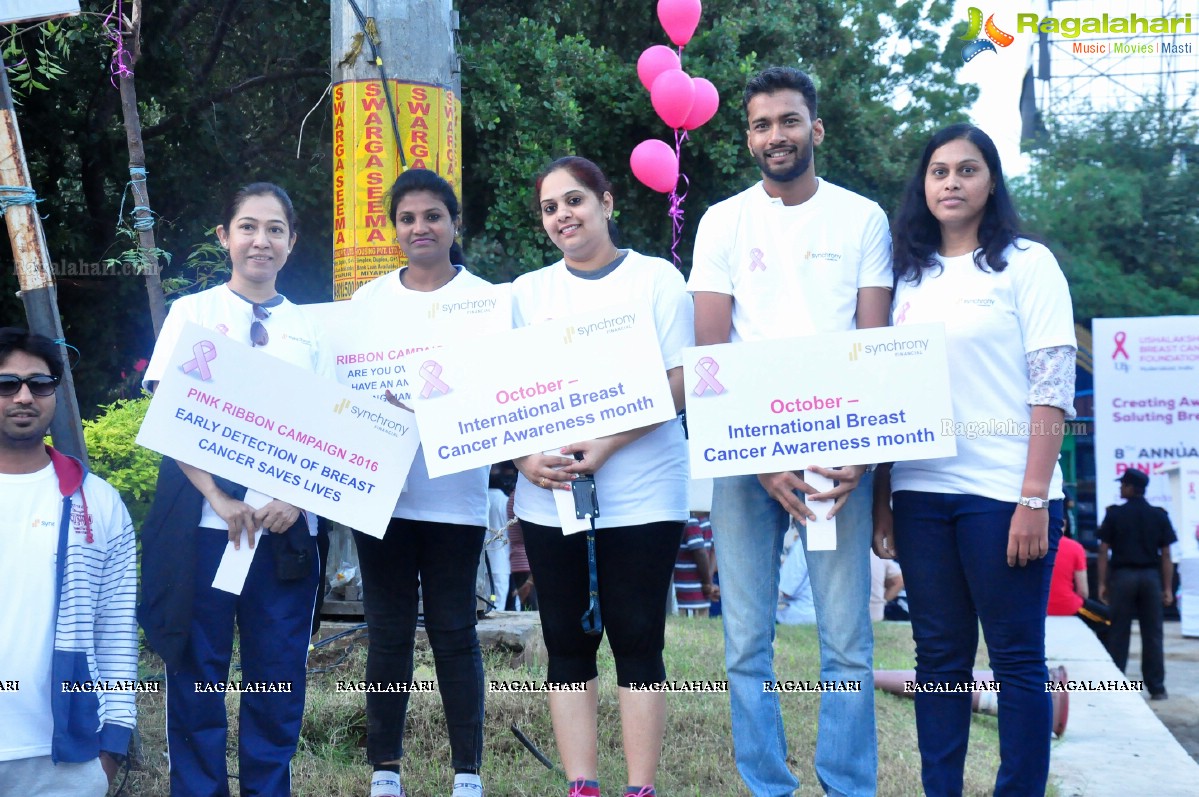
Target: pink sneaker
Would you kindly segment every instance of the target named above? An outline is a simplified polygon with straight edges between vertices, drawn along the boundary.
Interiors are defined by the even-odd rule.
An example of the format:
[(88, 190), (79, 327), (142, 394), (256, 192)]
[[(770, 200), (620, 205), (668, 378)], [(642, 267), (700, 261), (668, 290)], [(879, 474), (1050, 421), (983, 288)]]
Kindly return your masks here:
[(599, 785), (597, 781), (591, 781), (581, 778), (571, 782), (567, 797), (600, 797)]

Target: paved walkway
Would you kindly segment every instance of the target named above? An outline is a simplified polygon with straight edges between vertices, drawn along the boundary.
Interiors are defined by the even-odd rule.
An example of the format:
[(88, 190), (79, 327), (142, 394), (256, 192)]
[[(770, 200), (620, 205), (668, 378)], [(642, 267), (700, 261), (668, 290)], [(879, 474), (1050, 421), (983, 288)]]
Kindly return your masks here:
[[(1166, 684), (1169, 700), (1149, 702), (1149, 706), (1193, 759), (1199, 761), (1199, 637), (1184, 638), (1181, 634), (1181, 623), (1167, 621), (1164, 625), (1164, 649), (1166, 664)], [(1140, 679), (1140, 639), (1134, 622), (1127, 672), (1129, 678)]]
[[(1157, 797), (1192, 797), (1199, 793), (1199, 766), (1157, 717), (1143, 693), (1124, 691), (1072, 691), (1070, 697), (1068, 725), (1062, 738), (1053, 742), (1050, 776), (1062, 797), (1129, 797), (1148, 794)], [(1071, 681), (1111, 682), (1125, 679), (1094, 635), (1077, 617), (1048, 617), (1045, 644), (1049, 666), (1065, 665)], [(1181, 679), (1174, 679), (1167, 659), (1167, 688), (1173, 702), (1175, 693), (1182, 697)], [(1129, 678), (1140, 678), (1130, 661)], [(1182, 644), (1199, 646), (1199, 640), (1179, 640)], [(1166, 626), (1174, 626), (1173, 635), (1178, 637), (1177, 622)], [(1136, 651), (1139, 639), (1133, 642)]]

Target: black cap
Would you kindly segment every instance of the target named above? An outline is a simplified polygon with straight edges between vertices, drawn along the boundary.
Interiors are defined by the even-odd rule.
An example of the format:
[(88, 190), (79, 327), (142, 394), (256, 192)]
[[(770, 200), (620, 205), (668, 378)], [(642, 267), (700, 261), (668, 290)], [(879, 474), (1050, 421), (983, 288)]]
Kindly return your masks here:
[(1129, 484), (1142, 490), (1146, 488), (1149, 482), (1149, 477), (1143, 471), (1133, 468), (1129, 468), (1117, 481), (1122, 483)]

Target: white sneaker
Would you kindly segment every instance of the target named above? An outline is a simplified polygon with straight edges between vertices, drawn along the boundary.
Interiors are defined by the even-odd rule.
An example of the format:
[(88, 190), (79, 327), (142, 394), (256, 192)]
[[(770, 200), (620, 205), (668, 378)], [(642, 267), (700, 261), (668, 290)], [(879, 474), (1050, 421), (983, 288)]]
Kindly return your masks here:
[(407, 797), (406, 792), (401, 784), (398, 773), (387, 771), (376, 771), (372, 774), (370, 797)]
[(476, 774), (461, 773), (455, 775), (452, 797), (484, 797), (484, 790), (482, 785), (480, 776)]

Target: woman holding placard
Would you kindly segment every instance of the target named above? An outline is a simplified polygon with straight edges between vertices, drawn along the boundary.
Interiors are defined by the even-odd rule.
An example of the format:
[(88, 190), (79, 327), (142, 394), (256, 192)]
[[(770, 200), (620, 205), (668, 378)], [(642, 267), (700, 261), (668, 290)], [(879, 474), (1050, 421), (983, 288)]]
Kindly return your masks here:
[[(488, 466), (430, 479), (422, 451), (418, 451), (384, 537), (380, 540), (355, 530), (363, 583), (364, 608), (371, 639), (365, 676), (369, 684), (411, 684), (418, 601), (423, 599), (424, 624), (433, 656), (450, 739), (451, 761), (455, 773), (452, 797), (483, 797), (480, 777), (484, 691), (482, 659), (476, 631), (476, 574), (488, 521)], [(441, 301), (489, 287), (489, 283), (466, 270), (458, 243), (459, 204), (451, 186), (433, 171), (413, 168), (399, 176), (390, 191), (390, 217), (408, 265), (363, 285), (353, 296), (354, 301), (384, 302), (419, 294)], [(369, 692), (366, 699), (368, 732), (367, 755), (373, 769), (370, 797), (404, 797), (400, 773), (408, 692), (391, 690)]]
[[(596, 655), (602, 632), (590, 593), (595, 589), (616, 664), (628, 782), (625, 794), (650, 797), (660, 756), (665, 719), (664, 693), (645, 690), (666, 680), (663, 659), (665, 612), (672, 571), (687, 514), (687, 452), (680, 422), (676, 420), (565, 446), (554, 454), (534, 454), (515, 461), (520, 474), (515, 495), (515, 511), (523, 527), (529, 562), (538, 588), (542, 626), (549, 657), (549, 684), (586, 684), (577, 691), (550, 692), (549, 701), (557, 745), (569, 780), (571, 797), (598, 796)], [(518, 327), (649, 298), (676, 408), (682, 408), (682, 349), (693, 343), (692, 304), (680, 274), (668, 262), (616, 247), (612, 192), (604, 173), (592, 162), (573, 155), (551, 163), (535, 181), (536, 207), (547, 235), (564, 256), (559, 262), (518, 278), (513, 284), (514, 314)], [(593, 537), (596, 567), (588, 566), (588, 533), (563, 534), (552, 490), (570, 490), (573, 480), (593, 475), (600, 512)], [(613, 356), (634, 357), (636, 352), (621, 352)]]
[(1047, 248), (1019, 235), (1019, 221), (1006, 189), (996, 146), (981, 129), (961, 123), (934, 134), (906, 191), (894, 231), (894, 325), (943, 323), (946, 331), (955, 425), (983, 433), (957, 434), (957, 456), (900, 463), (880, 469), (875, 485), (875, 551), (882, 558), (898, 558), (903, 568), (917, 655), (916, 715), (925, 794), (961, 794), (970, 721), (972, 673), (981, 622), (999, 691), (1000, 764), (995, 795), (1044, 794), (1048, 773), (1052, 713), (1044, 646), (1046, 608), (1055, 552), (1062, 529), (1062, 475), (1057, 463), (1065, 419), (1074, 415), (1075, 339), (1069, 290), (1061, 269)]
[[(238, 740), (241, 793), (278, 797), (291, 795), (290, 763), (297, 746), (303, 714), (308, 646), (319, 578), (315, 516), (178, 461), (163, 458), (154, 500), (141, 536), (143, 600), (138, 614), (150, 645), (164, 658), (167, 674), (167, 728), (172, 796), (228, 794), (225, 694), (237, 622), (242, 683), (262, 689), (241, 695)], [(215, 232), (229, 256), (232, 274), (226, 284), (177, 299), (171, 307), (143, 378), (151, 390), (164, 376), (183, 325), (190, 321), (321, 376), (334, 377), (328, 353), (319, 346), (320, 335), (301, 309), (276, 291), (276, 279), (297, 240), (297, 218), (288, 195), (276, 185), (256, 182), (236, 192)], [(227, 544), (255, 546), (254, 533), (264, 528), (240, 596), (211, 586)]]

